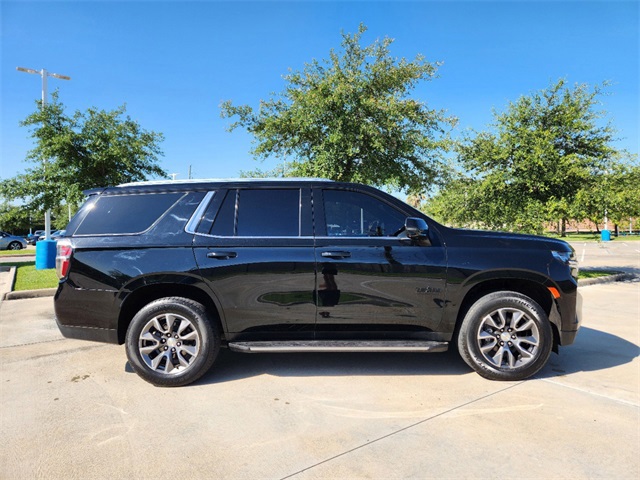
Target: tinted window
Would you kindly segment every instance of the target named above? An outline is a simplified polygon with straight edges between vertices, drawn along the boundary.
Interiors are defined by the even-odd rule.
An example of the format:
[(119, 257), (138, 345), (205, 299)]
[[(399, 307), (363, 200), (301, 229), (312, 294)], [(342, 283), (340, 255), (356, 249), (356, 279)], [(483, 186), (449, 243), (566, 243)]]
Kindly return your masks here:
[(210, 233), (217, 236), (234, 236), (236, 199), (236, 190), (228, 191), (222, 204), (217, 214)]
[(356, 192), (337, 190), (325, 190), (323, 194), (327, 235), (332, 236), (388, 236), (396, 234), (404, 225), (405, 215), (392, 207), (368, 195)]
[(262, 189), (260, 190), (239, 190), (237, 229), (237, 236), (298, 236), (300, 231), (300, 189)]
[(95, 201), (87, 214), (75, 233), (80, 235), (85, 234), (115, 234), (138, 233), (145, 231), (175, 203), (182, 197), (183, 193), (162, 193), (158, 194), (132, 195), (101, 196)]

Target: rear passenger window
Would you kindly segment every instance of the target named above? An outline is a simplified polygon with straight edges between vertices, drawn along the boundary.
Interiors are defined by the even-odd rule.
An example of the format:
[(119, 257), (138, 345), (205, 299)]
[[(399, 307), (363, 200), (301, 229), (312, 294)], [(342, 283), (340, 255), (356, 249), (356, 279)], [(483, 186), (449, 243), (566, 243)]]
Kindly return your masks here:
[(99, 197), (93, 204), (85, 218), (79, 226), (75, 233), (77, 235), (124, 234), (142, 233), (150, 227), (173, 205), (185, 194), (181, 193), (160, 193), (158, 194), (130, 195), (107, 195)]
[(235, 191), (229, 191), (217, 215), (211, 230), (211, 235), (222, 236), (228, 236), (232, 235), (250, 237), (287, 237), (300, 235), (300, 189), (243, 189), (237, 191), (237, 200)]
[(272, 237), (285, 236), (298, 236), (300, 231), (300, 189), (264, 189), (260, 190), (239, 190), (239, 198), (237, 236), (268, 236)]

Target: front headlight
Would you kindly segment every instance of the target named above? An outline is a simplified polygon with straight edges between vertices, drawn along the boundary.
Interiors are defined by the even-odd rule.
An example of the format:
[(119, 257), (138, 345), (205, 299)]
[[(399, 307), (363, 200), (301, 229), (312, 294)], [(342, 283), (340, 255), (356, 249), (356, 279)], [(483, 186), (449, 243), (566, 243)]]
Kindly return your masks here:
[(562, 263), (568, 266), (571, 270), (571, 274), (576, 280), (578, 277), (579, 269), (577, 260), (574, 251), (551, 251), (553, 257)]

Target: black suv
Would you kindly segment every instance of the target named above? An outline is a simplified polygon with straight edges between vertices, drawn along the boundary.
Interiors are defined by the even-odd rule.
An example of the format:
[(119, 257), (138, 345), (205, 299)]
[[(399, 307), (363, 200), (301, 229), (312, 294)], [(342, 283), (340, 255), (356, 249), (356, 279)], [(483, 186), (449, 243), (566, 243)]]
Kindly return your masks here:
[(193, 382), (209, 370), (222, 346), (241, 352), (334, 352), (338, 351), (415, 352), (443, 352), (453, 343), (465, 361), (483, 377), (498, 380), (519, 380), (533, 375), (545, 365), (552, 349), (573, 343), (580, 322), (576, 264), (572, 248), (563, 241), (526, 235), (453, 229), (442, 226), (401, 201), (372, 187), (324, 180), (294, 179), (290, 180), (244, 180), (135, 183), (87, 192), (89, 198), (67, 227), (67, 238), (58, 242), (57, 267), (61, 281), (54, 300), (59, 330), (67, 337), (124, 344), (131, 367), (144, 379), (158, 386), (179, 386)]

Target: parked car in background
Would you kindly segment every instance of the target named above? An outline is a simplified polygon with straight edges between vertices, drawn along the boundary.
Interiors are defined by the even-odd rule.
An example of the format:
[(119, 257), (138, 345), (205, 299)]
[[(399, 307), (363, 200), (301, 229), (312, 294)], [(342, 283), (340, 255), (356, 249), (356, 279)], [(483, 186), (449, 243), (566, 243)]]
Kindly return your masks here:
[[(51, 240), (57, 240), (65, 236), (65, 234), (66, 230), (57, 230), (52, 232), (51, 233)], [(45, 238), (44, 230), (41, 235), (38, 237), (38, 241), (46, 239)]]
[(26, 240), (22, 237), (15, 236), (10, 234), (6, 232), (0, 232), (0, 249), (5, 250), (5, 249), (12, 250), (20, 250), (26, 248), (27, 244)]
[(29, 235), (26, 240), (29, 245), (35, 245), (39, 239), (41, 235), (45, 234), (44, 233), (44, 230), (36, 230), (36, 231)]

